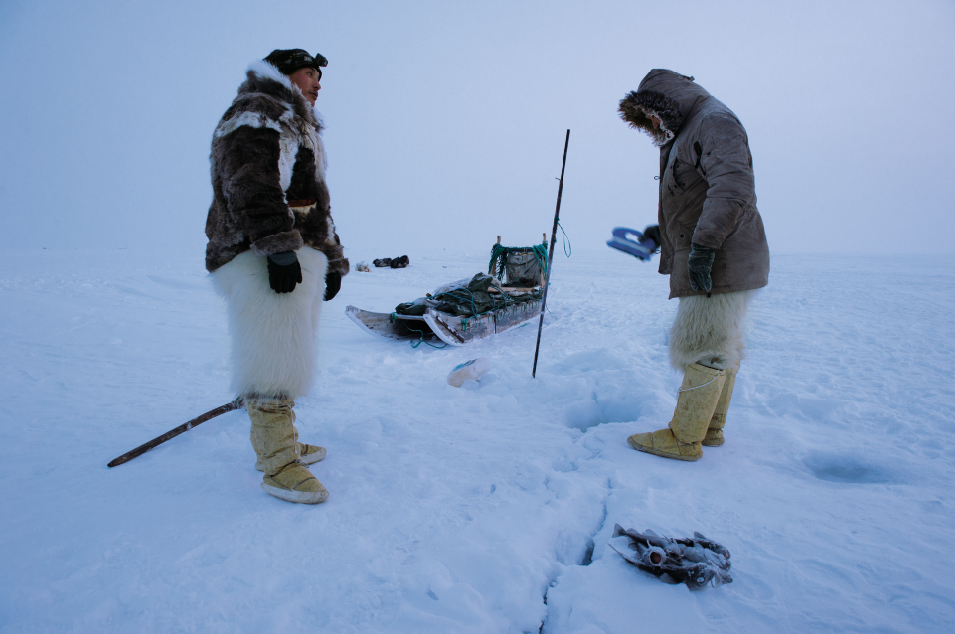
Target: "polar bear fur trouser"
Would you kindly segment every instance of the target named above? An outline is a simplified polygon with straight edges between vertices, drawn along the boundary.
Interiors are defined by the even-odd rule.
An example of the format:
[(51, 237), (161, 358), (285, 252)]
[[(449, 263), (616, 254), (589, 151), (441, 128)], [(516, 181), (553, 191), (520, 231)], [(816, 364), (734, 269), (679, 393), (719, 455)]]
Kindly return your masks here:
[(317, 328), (325, 287), (325, 277), (328, 261), (322, 252), (306, 246), (296, 252), (302, 271), (302, 282), (290, 293), (278, 294), (270, 288), (266, 257), (245, 251), (212, 273), (215, 288), (227, 301), (232, 344), (232, 387), (237, 395), (247, 398), (270, 399), (292, 399), (307, 395), (313, 387), (317, 360)]
[(670, 365), (684, 373), (689, 365), (696, 363), (721, 371), (734, 366), (742, 359), (744, 350), (743, 323), (748, 305), (757, 290), (713, 294), (709, 297), (702, 295), (679, 298), (678, 313), (670, 331), (669, 344)]

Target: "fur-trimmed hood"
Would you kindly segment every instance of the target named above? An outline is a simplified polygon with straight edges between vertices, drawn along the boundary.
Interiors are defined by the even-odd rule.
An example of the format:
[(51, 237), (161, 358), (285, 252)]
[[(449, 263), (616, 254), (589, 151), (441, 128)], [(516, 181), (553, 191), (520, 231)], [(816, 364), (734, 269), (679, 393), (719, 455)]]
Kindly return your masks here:
[[(619, 115), (633, 127), (645, 131), (653, 140), (655, 145), (661, 146), (673, 140), (694, 108), (701, 102), (711, 97), (706, 90), (694, 82), (694, 78), (664, 69), (656, 69), (649, 72), (640, 83), (637, 91), (630, 92), (619, 104)], [(663, 121), (659, 129), (654, 129), (647, 115), (655, 116)]]

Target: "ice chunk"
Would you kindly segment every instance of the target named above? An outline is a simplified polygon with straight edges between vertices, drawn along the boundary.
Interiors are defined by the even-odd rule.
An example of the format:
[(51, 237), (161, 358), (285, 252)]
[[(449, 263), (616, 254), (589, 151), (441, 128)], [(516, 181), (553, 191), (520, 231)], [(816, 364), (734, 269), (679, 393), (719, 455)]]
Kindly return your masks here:
[(454, 387), (460, 387), (468, 380), (478, 380), (488, 372), (490, 368), (490, 363), (485, 357), (480, 358), (467, 361), (455, 367), (449, 374), (447, 378), (448, 384)]

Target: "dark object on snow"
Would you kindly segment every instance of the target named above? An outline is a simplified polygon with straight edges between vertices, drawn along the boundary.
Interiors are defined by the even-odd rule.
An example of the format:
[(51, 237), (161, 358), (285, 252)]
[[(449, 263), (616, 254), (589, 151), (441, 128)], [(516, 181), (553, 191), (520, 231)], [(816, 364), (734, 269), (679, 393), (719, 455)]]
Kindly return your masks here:
[(329, 301), (335, 297), (341, 288), (341, 274), (336, 271), (328, 271), (325, 278), (326, 286), (323, 298), (324, 301)]
[(267, 255), (267, 264), (271, 289), (280, 294), (293, 292), (296, 284), (302, 282), (301, 267), (294, 250)]
[(712, 288), (712, 283), (711, 272), (716, 253), (716, 249), (692, 243), (690, 253), (688, 257), (688, 269), (690, 284), (693, 290), (710, 292)]
[(149, 450), (189, 430), (198, 425), (224, 413), (244, 407), (244, 400), (240, 397), (233, 401), (209, 411), (175, 428), (112, 460), (107, 466), (111, 468), (125, 463), (145, 453)]
[(626, 536), (630, 541), (629, 547), (632, 552), (626, 555), (611, 544), (607, 544), (627, 561), (669, 583), (684, 583), (692, 590), (701, 590), (709, 584), (716, 587), (733, 580), (729, 572), (731, 566), (729, 550), (695, 531), (693, 539), (677, 539), (657, 536), (651, 529), (641, 534), (633, 529), (626, 530), (616, 523), (612, 537)]
[(382, 258), (373, 260), (373, 264), (377, 267), (403, 268), (409, 265), (410, 261), (407, 255), (404, 255), (396, 258)]
[[(659, 249), (660, 239), (658, 226), (651, 226), (642, 233), (632, 229), (621, 227), (614, 228), (612, 232), (612, 238), (606, 242), (608, 246), (634, 256), (643, 261), (648, 261)], [(650, 237), (650, 231), (656, 228), (656, 240)]]

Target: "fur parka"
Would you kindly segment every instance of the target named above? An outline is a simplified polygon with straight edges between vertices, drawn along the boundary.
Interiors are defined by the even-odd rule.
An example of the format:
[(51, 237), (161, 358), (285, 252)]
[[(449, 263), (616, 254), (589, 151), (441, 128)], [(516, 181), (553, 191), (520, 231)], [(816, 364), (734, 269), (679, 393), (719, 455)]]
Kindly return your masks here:
[[(629, 93), (620, 103), (620, 116), (633, 127), (646, 131), (660, 149), (660, 178), (658, 218), (662, 240), (659, 273), (670, 275), (670, 298), (708, 294), (691, 288), (688, 271), (688, 258), (692, 243), (717, 249), (712, 269), (712, 293), (726, 293), (756, 289), (768, 285), (769, 251), (761, 218), (757, 209), (752, 160), (745, 129), (731, 110), (688, 77), (668, 70), (652, 70), (642, 81), (637, 91)], [(663, 121), (656, 130), (648, 117), (650, 113)]]
[(248, 249), (258, 256), (297, 250), (306, 245), (323, 252), (327, 256), (329, 270), (345, 275), (350, 270), (331, 216), (328, 190), (325, 181), (325, 155), (320, 135), (322, 125), (312, 106), (297, 87), (273, 65), (261, 60), (252, 63), (233, 103), (223, 116), (214, 133), (210, 159), (214, 197), (208, 214), (205, 232), (209, 240), (206, 252), (206, 267), (211, 273)]

